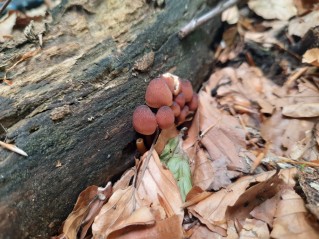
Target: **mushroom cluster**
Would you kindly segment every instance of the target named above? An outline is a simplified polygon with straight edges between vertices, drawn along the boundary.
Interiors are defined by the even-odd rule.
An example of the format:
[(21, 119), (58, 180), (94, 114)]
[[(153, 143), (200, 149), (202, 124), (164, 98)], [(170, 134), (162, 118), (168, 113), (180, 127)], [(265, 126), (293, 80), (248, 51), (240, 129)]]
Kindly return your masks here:
[(179, 125), (186, 121), (188, 114), (195, 111), (198, 106), (198, 95), (194, 92), (190, 81), (182, 79), (170, 73), (166, 73), (152, 80), (151, 80), (146, 90), (145, 97), (146, 105), (141, 105), (136, 108), (133, 114), (133, 128), (139, 133), (145, 135), (152, 135), (156, 130), (158, 126), (161, 129), (166, 129), (171, 127), (175, 124)]

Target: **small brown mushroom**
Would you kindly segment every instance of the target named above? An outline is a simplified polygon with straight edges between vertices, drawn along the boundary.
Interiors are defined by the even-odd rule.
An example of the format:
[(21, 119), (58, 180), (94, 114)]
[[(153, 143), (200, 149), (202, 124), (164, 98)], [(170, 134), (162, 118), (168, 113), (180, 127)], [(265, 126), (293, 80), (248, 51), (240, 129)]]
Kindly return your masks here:
[(181, 111), (181, 109), (179, 105), (180, 104), (178, 104), (174, 101), (171, 107), (169, 108), (171, 108), (173, 112), (175, 117), (178, 117)]
[(192, 99), (188, 104), (190, 112), (191, 111), (195, 111), (198, 107), (198, 95), (195, 93), (194, 92)]
[(133, 126), (136, 131), (141, 134), (146, 135), (151, 135), (156, 131), (157, 125), (156, 117), (149, 107), (145, 105), (139, 105), (135, 110), (133, 114)]
[(185, 97), (185, 101), (188, 102), (190, 102), (192, 99), (193, 93), (193, 89), (190, 81), (188, 80), (182, 80), (180, 81), (181, 85), (181, 88), (183, 93)]
[(162, 106), (171, 106), (173, 102), (173, 98), (172, 93), (167, 84), (165, 80), (161, 78), (158, 78), (151, 80), (146, 90), (145, 96), (145, 100), (147, 105), (153, 108), (159, 108)]
[(182, 109), (184, 107), (185, 103), (185, 98), (184, 93), (179, 93), (181, 94), (178, 94), (174, 100), (178, 105), (179, 103), (180, 108)]
[(160, 107), (156, 114), (156, 119), (158, 124), (161, 129), (166, 129), (174, 125), (174, 121), (175, 119), (174, 114), (171, 108), (167, 106), (163, 106), (161, 107)]

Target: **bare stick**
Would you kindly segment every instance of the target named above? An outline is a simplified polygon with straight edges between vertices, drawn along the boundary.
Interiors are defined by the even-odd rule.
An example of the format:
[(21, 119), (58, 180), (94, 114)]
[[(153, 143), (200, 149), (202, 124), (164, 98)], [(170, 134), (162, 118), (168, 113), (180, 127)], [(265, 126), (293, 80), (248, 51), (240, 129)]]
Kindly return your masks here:
[(2, 6), (0, 10), (0, 16), (2, 14), (11, 1), (12, 0), (6, 0)]
[(178, 34), (179, 38), (182, 39), (195, 30), (195, 29), (204, 24), (216, 16), (221, 13), (228, 8), (236, 4), (239, 0), (226, 0), (219, 4), (214, 8), (213, 9), (202, 16), (196, 19), (194, 19), (182, 28), (180, 30)]

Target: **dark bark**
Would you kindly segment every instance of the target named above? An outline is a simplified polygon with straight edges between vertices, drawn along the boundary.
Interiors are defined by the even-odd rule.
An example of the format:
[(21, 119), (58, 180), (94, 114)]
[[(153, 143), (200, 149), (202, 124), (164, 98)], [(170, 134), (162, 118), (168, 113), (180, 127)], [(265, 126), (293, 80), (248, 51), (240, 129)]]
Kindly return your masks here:
[[(209, 48), (215, 31), (220, 24), (217, 18), (181, 41), (177, 37), (178, 30), (191, 19), (209, 10), (204, 0), (166, 1), (164, 8), (157, 8), (142, 1), (74, 1), (64, 1), (53, 13), (53, 20), (43, 39), (43, 48), (34, 56), (22, 62), (6, 74), (13, 82), (12, 86), (0, 83), (0, 121), (8, 130), (6, 138), (28, 153), (29, 157), (24, 157), (0, 148), (0, 238), (43, 238), (56, 233), (57, 228), (70, 212), (79, 193), (89, 185), (103, 185), (113, 176), (122, 172), (132, 163), (135, 146), (134, 142), (135, 134), (131, 124), (131, 113), (137, 105), (143, 103), (144, 91), (149, 80), (169, 70), (180, 76), (191, 80), (197, 89), (208, 71), (212, 58)], [(7, 69), (17, 61), (18, 56), (35, 49), (37, 45), (22, 38), (1, 46), (1, 63)], [(55, 167), (58, 160), (62, 163), (62, 167)]]

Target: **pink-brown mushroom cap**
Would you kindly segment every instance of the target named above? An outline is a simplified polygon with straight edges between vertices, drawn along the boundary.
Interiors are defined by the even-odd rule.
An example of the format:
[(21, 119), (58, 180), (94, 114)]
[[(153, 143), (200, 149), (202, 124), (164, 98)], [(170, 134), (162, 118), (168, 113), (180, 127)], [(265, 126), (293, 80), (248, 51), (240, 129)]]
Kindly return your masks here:
[(186, 104), (183, 109), (182, 109), (180, 114), (177, 120), (179, 124), (183, 123), (183, 121), (184, 123), (189, 112), (189, 108)]
[(173, 96), (171, 91), (167, 85), (165, 80), (161, 78), (158, 78), (151, 80), (146, 90), (145, 96), (145, 100), (147, 105), (153, 108), (159, 108), (162, 106), (171, 106), (173, 102)]
[(171, 108), (173, 112), (175, 117), (178, 117), (181, 111), (181, 109), (179, 105), (180, 104), (178, 104), (174, 101), (171, 107), (170, 105), (170, 109)]
[(188, 102), (190, 102), (192, 100), (193, 92), (193, 88), (190, 81), (188, 80), (182, 80), (180, 81), (181, 85), (181, 88), (183, 93), (185, 97), (185, 101)]
[(190, 112), (191, 111), (196, 111), (196, 110), (198, 107), (198, 94), (194, 93), (192, 99), (188, 104)]
[(171, 108), (167, 106), (164, 106), (160, 107), (156, 114), (156, 119), (158, 124), (161, 129), (166, 129), (170, 127), (175, 124), (174, 123), (175, 117), (173, 112)]
[(185, 103), (185, 98), (184, 93), (181, 93), (177, 95), (174, 100), (180, 107), (182, 109), (184, 107)]
[(144, 105), (139, 105), (135, 110), (133, 114), (133, 126), (136, 131), (141, 134), (146, 135), (151, 135), (156, 131), (157, 125), (156, 117), (155, 115), (148, 106)]

